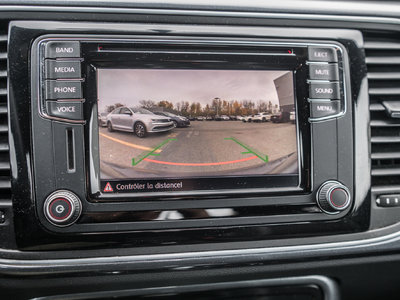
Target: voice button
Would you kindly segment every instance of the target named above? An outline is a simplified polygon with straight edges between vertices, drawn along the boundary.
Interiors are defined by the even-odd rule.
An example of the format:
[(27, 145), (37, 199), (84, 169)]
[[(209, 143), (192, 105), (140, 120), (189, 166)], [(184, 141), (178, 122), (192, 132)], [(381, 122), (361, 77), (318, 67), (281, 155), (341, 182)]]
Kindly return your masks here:
[(46, 102), (47, 106), (47, 111), (48, 115), (60, 118), (74, 120), (82, 120), (83, 118), (83, 105), (81, 101), (59, 101), (61, 102), (53, 101), (48, 101)]

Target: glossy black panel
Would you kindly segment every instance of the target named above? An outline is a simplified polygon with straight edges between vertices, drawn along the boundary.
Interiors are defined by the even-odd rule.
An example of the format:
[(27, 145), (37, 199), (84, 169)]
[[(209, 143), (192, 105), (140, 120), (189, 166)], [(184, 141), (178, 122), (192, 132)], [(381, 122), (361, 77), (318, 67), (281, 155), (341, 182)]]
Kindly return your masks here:
[[(215, 220), (202, 221), (203, 215), (199, 215), (193, 220), (193, 214), (187, 214), (188, 220), (181, 223), (160, 221), (161, 225), (151, 221), (148, 225), (144, 222), (136, 222), (130, 227), (124, 225), (124, 220), (129, 217), (130, 211), (147, 209), (146, 214), (160, 204), (154, 202), (118, 203), (112, 204), (84, 203), (88, 218), (100, 220), (105, 212), (119, 213), (121, 223), (105, 223), (102, 228), (95, 224), (74, 225), (63, 232), (70, 234), (58, 234), (50, 233), (39, 224), (34, 211), (35, 202), (29, 200), (34, 198), (32, 191), (33, 184), (42, 186), (51, 191), (53, 188), (48, 176), (44, 176), (42, 180), (34, 183), (32, 179), (30, 133), (29, 121), (30, 114), (30, 92), (28, 88), (21, 88), (21, 82), (29, 82), (29, 60), (30, 50), (29, 46), (19, 47), (18, 44), (30, 45), (34, 39), (43, 34), (75, 34), (91, 32), (100, 34), (109, 33), (118, 33), (119, 26), (113, 29), (109, 26), (104, 28), (94, 27), (90, 29), (73, 24), (51, 23), (29, 24), (29, 28), (24, 23), (12, 25), (12, 36), (10, 47), (21, 50), (10, 54), (10, 97), (19, 105), (11, 112), (17, 116), (11, 129), (12, 134), (21, 138), (24, 142), (14, 144), (18, 161), (25, 168), (13, 169), (13, 182), (16, 219), (15, 223), (20, 247), (27, 247), (31, 249), (90, 248), (145, 246), (157, 246), (171, 244), (179, 245), (230, 242), (260, 241), (279, 238), (300, 237), (359, 231), (368, 228), (368, 208), (363, 199), (355, 195), (357, 205), (341, 215), (334, 217), (326, 216), (315, 210), (314, 194), (279, 196), (273, 196), (269, 199), (271, 206), (261, 205), (263, 200), (255, 195), (250, 198), (241, 198), (223, 197), (216, 203), (214, 197), (206, 197), (201, 201), (186, 201), (187, 197), (170, 201), (163, 201), (163, 205), (171, 210), (187, 209), (231, 208), (243, 206), (243, 201), (257, 207), (244, 209), (239, 215), (246, 218), (224, 219), (222, 223)], [(342, 137), (348, 146), (347, 163), (330, 170), (335, 178), (341, 175), (340, 170), (350, 169), (346, 174), (351, 190), (353, 177), (352, 152), (351, 133), (347, 124), (344, 129), (349, 134)], [(351, 65), (354, 59), (359, 60), (362, 56), (357, 44), (347, 37), (334, 39), (345, 45), (350, 55), (350, 61), (345, 63)], [(359, 81), (366, 74), (358, 70), (352, 77), (352, 91), (350, 99), (357, 100)], [(333, 126), (340, 126), (343, 122), (352, 125), (352, 101), (348, 101), (348, 115), (338, 121), (331, 121)], [(324, 139), (320, 139), (321, 145), (325, 140), (329, 141), (329, 132), (324, 131), (328, 125), (313, 124), (313, 131), (324, 135)], [(71, 235), (73, 231), (87, 232), (94, 230), (109, 232), (97, 235)], [(320, 184), (319, 180), (323, 180), (322, 173), (313, 174), (316, 187)], [(198, 35), (206, 35), (208, 30), (189, 28)], [(146, 34), (159, 33), (155, 24), (152, 29), (141, 31)], [(236, 35), (231, 31), (219, 33), (225, 36)], [(180, 28), (166, 34), (182, 34)], [(179, 229), (159, 231), (166, 226)], [(46, 132), (43, 131), (42, 143), (46, 143)], [(314, 203), (309, 211), (305, 203)], [(279, 30), (268, 36), (279, 36)], [(322, 161), (314, 160), (314, 164), (323, 162), (324, 158), (321, 154)], [(131, 32), (137, 34), (140, 30), (133, 28)], [(114, 233), (122, 228), (128, 232)], [(267, 214), (262, 217), (252, 217), (258, 214)], [(307, 37), (293, 32), (293, 36)], [(124, 216), (124, 211), (128, 211), (128, 217)], [(210, 228), (219, 224), (221, 228)], [(312, 31), (305, 30), (310, 36)], [(190, 196), (188, 200), (197, 200)], [(143, 219), (152, 220), (151, 216)], [(306, 111), (307, 106), (300, 108)], [(273, 207), (280, 203), (281, 207)], [(306, 126), (306, 120), (301, 125)], [(250, 222), (256, 225), (246, 225)], [(27, 229), (26, 224), (32, 225)], [(320, 32), (315, 36), (322, 36)], [(49, 158), (43, 155), (44, 160)], [(282, 206), (291, 203), (291, 206)], [(298, 33), (304, 32), (299, 29)]]

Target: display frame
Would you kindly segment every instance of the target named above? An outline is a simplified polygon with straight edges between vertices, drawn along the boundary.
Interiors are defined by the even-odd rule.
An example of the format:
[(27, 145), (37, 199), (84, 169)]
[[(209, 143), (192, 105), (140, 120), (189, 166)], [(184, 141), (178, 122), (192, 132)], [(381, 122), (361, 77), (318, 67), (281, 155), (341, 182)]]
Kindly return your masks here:
[[(353, 153), (352, 132), (348, 130), (352, 120), (352, 104), (349, 68), (348, 46), (355, 44), (346, 36), (340, 39), (328, 36), (324, 30), (305, 32), (301, 30), (284, 32), (281, 28), (266, 28), (265, 34), (248, 36), (233, 33), (224, 38), (196, 29), (196, 34), (182, 31), (180, 27), (166, 35), (146, 29), (142, 31), (132, 27), (131, 30), (115, 31), (122, 28), (120, 24), (115, 27), (96, 27), (91, 31), (56, 23), (46, 24), (46, 29), (32, 30), (25, 30), (23, 35), (18, 37), (18, 42), (22, 39), (28, 48), (30, 67), (23, 75), (30, 74), (31, 89), (29, 98), (19, 97), (18, 101), (29, 100), (30, 108), (28, 112), (32, 119), (32, 147), (28, 149), (32, 154), (32, 180), (34, 187), (34, 214), (44, 229), (53, 233), (88, 233), (113, 232), (109, 237), (116, 238), (115, 232), (129, 231), (135, 241), (148, 237), (151, 230), (157, 235), (165, 234), (175, 240), (178, 235), (181, 239), (186, 231), (193, 239), (193, 234), (201, 232), (203, 237), (217, 234), (219, 239), (221, 230), (229, 235), (238, 231), (249, 237), (248, 233), (241, 231), (245, 226), (252, 234), (262, 228), (261, 238), (265, 238), (265, 229), (269, 231), (278, 228), (285, 229), (288, 223), (297, 222), (299, 230), (303, 223), (309, 229), (315, 229), (319, 232), (337, 231), (341, 228), (350, 228), (349, 223), (340, 221), (353, 207), (333, 216), (323, 214), (316, 205), (315, 198), (316, 187), (329, 179), (336, 179), (346, 184), (353, 194), (353, 158), (349, 154)], [(183, 42), (193, 39), (207, 41), (211, 40), (256, 43), (310, 46), (321, 46), (338, 47), (343, 55), (343, 63), (339, 66), (343, 76), (343, 90), (349, 99), (344, 98), (346, 114), (318, 122), (307, 123), (311, 130), (309, 137), (312, 144), (311, 159), (310, 163), (313, 167), (308, 175), (310, 190), (302, 192), (285, 192), (265, 194), (219, 194), (166, 197), (143, 197), (134, 201), (124, 195), (116, 201), (89, 199), (87, 171), (91, 166), (87, 156), (88, 148), (84, 142), (91, 138), (85, 131), (90, 124), (88, 119), (78, 122), (67, 120), (58, 120), (40, 115), (41, 93), (42, 85), (39, 79), (40, 72), (43, 61), (38, 45), (43, 41), (59, 40), (78, 41), (102, 41), (107, 40), (120, 41), (141, 38), (162, 40), (166, 43), (178, 37)], [(71, 226), (60, 228), (47, 223), (44, 217), (42, 206), (45, 198), (56, 189), (61, 187), (77, 194), (82, 201), (82, 218)], [(163, 218), (152, 219), (155, 213), (197, 209), (211, 213), (214, 209), (223, 210), (229, 208), (241, 214), (221, 215), (210, 214), (198, 216), (186, 215), (179, 219)], [(72, 128), (75, 137), (76, 171), (67, 173), (65, 131)], [(340, 152), (334, 147), (329, 146), (336, 141), (345, 150)], [(121, 215), (136, 213), (134, 218), (121, 219)], [(85, 217), (97, 215), (96, 220), (86, 222)], [(306, 117), (309, 113), (306, 101), (303, 108)], [(86, 101), (83, 108), (87, 114)], [(142, 237), (137, 236), (139, 232), (144, 233)]]
[[(89, 143), (85, 143), (90, 167), (87, 175), (91, 201), (121, 201), (147, 198), (152, 199), (168, 199), (180, 197), (195, 197), (200, 200), (202, 197), (230, 195), (277, 195), (287, 193), (295, 194), (309, 191), (311, 187), (311, 138), (309, 118), (309, 110), (307, 82), (308, 73), (307, 56), (307, 48), (310, 44), (293, 43), (251, 42), (236, 40), (206, 40), (198, 39), (186, 40), (176, 37), (167, 41), (149, 38), (141, 38), (122, 40), (81, 40), (81, 49), (83, 60), (83, 75), (85, 79), (84, 89), (86, 110), (85, 111), (85, 120), (89, 120), (84, 134), (90, 136)], [(194, 188), (182, 191), (106, 193), (102, 192), (107, 182), (112, 182), (112, 180), (101, 181), (99, 177), (100, 171), (99, 159), (98, 116), (97, 105), (98, 97), (97, 93), (98, 83), (97, 73), (98, 69), (135, 68), (140, 69), (155, 68), (160, 69), (172, 69), (231, 70), (238, 70), (291, 71), (293, 78), (294, 103), (296, 114), (296, 137), (298, 160), (298, 174), (294, 175), (253, 176), (240, 177), (217, 177), (185, 179), (187, 185), (194, 187), (201, 182), (200, 189)], [(150, 180), (127, 179), (117, 182), (132, 183), (145, 183)], [(215, 186), (215, 180), (219, 181), (221, 186)], [(244, 184), (245, 188), (234, 188)], [(265, 186), (269, 179), (269, 187)], [(208, 185), (212, 188), (202, 188)]]

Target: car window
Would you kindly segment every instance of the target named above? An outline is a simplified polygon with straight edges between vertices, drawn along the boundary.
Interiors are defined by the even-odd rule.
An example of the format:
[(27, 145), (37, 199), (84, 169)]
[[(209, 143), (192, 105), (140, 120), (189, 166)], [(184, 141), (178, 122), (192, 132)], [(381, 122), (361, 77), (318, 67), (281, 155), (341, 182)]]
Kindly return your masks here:
[(141, 114), (155, 114), (146, 109), (142, 108), (131, 108), (131, 109), (134, 113)]
[(116, 109), (111, 113), (114, 114), (119, 114), (121, 109), (122, 108), (118, 108)]
[(127, 108), (123, 108), (120, 110), (120, 114), (131, 114), (131, 111)]

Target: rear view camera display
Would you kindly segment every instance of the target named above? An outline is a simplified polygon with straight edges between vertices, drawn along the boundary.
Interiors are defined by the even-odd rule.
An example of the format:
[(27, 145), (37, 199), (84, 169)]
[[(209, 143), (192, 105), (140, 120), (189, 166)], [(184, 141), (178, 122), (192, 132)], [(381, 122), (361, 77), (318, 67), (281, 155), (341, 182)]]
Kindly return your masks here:
[(102, 192), (138, 192), (178, 190), (186, 190), (191, 187), (185, 185), (185, 179), (241, 177), (290, 174), (299, 175), (293, 76), (291, 71), (204, 70), (152, 69), (98, 69), (98, 111), (100, 178), (102, 182)]

